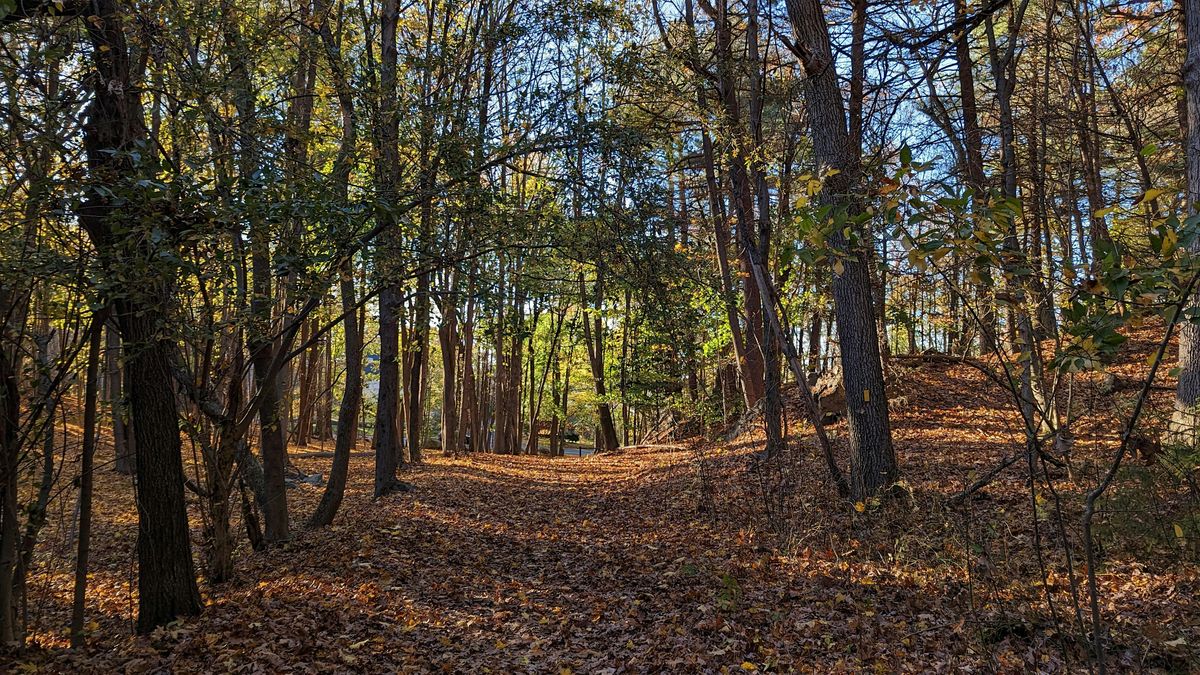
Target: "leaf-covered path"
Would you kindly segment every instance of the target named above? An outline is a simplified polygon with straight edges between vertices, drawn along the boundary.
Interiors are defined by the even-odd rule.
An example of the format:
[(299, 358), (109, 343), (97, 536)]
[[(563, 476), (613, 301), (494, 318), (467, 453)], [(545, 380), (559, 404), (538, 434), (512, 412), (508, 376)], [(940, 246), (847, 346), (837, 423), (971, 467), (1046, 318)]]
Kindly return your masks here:
[[(354, 457), (346, 504), (332, 529), (300, 532), (291, 544), (265, 553), (241, 555), (237, 581), (207, 591), (204, 615), (144, 638), (128, 638), (130, 599), (126, 582), (133, 534), (131, 513), (109, 508), (99, 526), (106, 569), (96, 570), (93, 636), (85, 654), (55, 649), (34, 656), (51, 670), (148, 672), (165, 667), (176, 672), (602, 672), (693, 671), (857, 667), (866, 663), (923, 665), (910, 657), (925, 631), (946, 630), (916, 597), (922, 585), (910, 578), (901, 594), (913, 603), (899, 624), (874, 612), (877, 573), (853, 564), (854, 551), (784, 558), (748, 533), (713, 524), (697, 510), (694, 452), (655, 447), (584, 459), (479, 455), (458, 460), (436, 457), (405, 475), (414, 491), (372, 502), (370, 458)], [(68, 560), (55, 572), (46, 571), (40, 582), (42, 622), (53, 626), (69, 595)], [(321, 488), (303, 485), (290, 491), (295, 514), (307, 513), (319, 498)], [(308, 471), (322, 470), (328, 458), (297, 460)], [(118, 477), (106, 475), (106, 495), (123, 491)], [(913, 635), (883, 642), (881, 632), (895, 629)], [(39, 635), (41, 642), (52, 644), (63, 636)]]
[[(210, 603), (200, 619), (164, 630), (148, 639), (119, 638), (128, 628), (128, 593), (120, 566), (99, 572), (103, 612), (95, 626), (94, 649), (87, 654), (54, 653), (55, 665), (101, 670), (118, 665), (134, 672), (165, 666), (181, 671), (267, 670), (384, 672), (393, 670), (595, 672), (611, 667), (639, 670), (758, 661), (748, 643), (720, 629), (722, 612), (738, 611), (742, 592), (721, 534), (695, 518), (695, 502), (687, 494), (692, 472), (687, 450), (633, 449), (616, 456), (558, 459), (480, 455), (457, 460), (438, 457), (405, 474), (414, 491), (371, 501), (371, 460), (355, 456), (344, 509), (330, 530), (300, 532), (292, 543), (267, 553), (243, 556), (238, 580), (206, 592)], [(108, 513), (97, 539), (130, 546), (129, 513)], [(319, 498), (321, 488), (303, 484), (290, 492), (295, 514), (307, 513)], [(55, 612), (68, 583), (65, 567), (51, 577), (48, 611)], [(307, 458), (296, 460), (304, 470), (321, 471), (329, 459)], [(105, 475), (106, 493), (123, 491), (118, 478)]]

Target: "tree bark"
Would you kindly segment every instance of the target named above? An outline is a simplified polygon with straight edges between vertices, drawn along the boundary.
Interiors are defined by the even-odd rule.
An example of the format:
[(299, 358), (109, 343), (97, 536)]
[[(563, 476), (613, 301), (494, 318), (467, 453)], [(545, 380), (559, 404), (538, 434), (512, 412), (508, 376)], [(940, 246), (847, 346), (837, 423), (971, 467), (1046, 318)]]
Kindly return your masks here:
[[(183, 487), (184, 481), (175, 393), (169, 363), (172, 344), (164, 335), (167, 319), (165, 312), (173, 295), (171, 274), (154, 274), (135, 295), (115, 301), (131, 386), (129, 392), (137, 477), (139, 592), (137, 630), (144, 634), (181, 616), (198, 615), (201, 605), (192, 559)], [(147, 140), (139, 94), (130, 79), (130, 64), (120, 8), (115, 0), (94, 0), (91, 10), (96, 18), (86, 22), (97, 77), (91, 79), (93, 96), (84, 125), (84, 146), (89, 166), (89, 183), (106, 186), (136, 174), (126, 152), (141, 146)], [(90, 190), (77, 215), (102, 258), (118, 255), (124, 247), (143, 248), (147, 244), (136, 227), (126, 235), (119, 234), (108, 219), (114, 206), (102, 190)]]
[[(707, 128), (701, 128), (702, 154), (708, 198), (714, 236), (714, 244), (721, 287), (722, 303), (730, 330), (735, 362), (742, 387), (743, 399), (747, 410), (762, 398), (761, 378), (756, 379), (745, 366), (748, 358), (748, 350), (738, 310), (732, 269), (728, 251), (731, 238), (720, 183), (717, 176), (714, 142)], [(691, 67), (698, 79), (702, 73), (696, 35), (695, 19), (691, 0), (685, 0), (685, 20), (692, 34), (689, 49)], [(702, 110), (708, 110), (708, 98), (702, 82), (698, 81), (695, 94), (698, 107)]]
[[(750, 176), (753, 182), (757, 211), (757, 242), (747, 237), (744, 246), (757, 246), (757, 257), (750, 257), (751, 265), (756, 260), (761, 262), (761, 272), (770, 284), (770, 257), (772, 228), (769, 187), (762, 159), (764, 149), (763, 134), (763, 69), (767, 66), (762, 61), (759, 46), (759, 0), (749, 0), (746, 35), (747, 55), (750, 65), (749, 123), (753, 146), (754, 159), (749, 166)], [(758, 299), (757, 326), (752, 319), (749, 324), (758, 331), (761, 348), (763, 387), (763, 416), (766, 439), (766, 455), (771, 458), (781, 454), (785, 446), (782, 423), (782, 383), (779, 360), (781, 339), (786, 339), (768, 322), (763, 321), (762, 317), (774, 311), (770, 305), (770, 294), (755, 281), (752, 285), (755, 289), (754, 299)], [(747, 293), (747, 303), (751, 302), (752, 295)]]
[(402, 291), (391, 278), (396, 264), (393, 259), (394, 245), (399, 235), (396, 220), (387, 206), (396, 199), (399, 182), (400, 163), (398, 142), (399, 126), (397, 103), (397, 31), (399, 7), (398, 0), (384, 0), (381, 9), (379, 103), (375, 138), (376, 150), (379, 157), (375, 169), (376, 188), (383, 206), (377, 210), (377, 218), (387, 231), (375, 252), (379, 281), (384, 286), (379, 295), (379, 392), (377, 400), (373, 442), (375, 453), (375, 477), (374, 492), (376, 497), (388, 493), (396, 484), (396, 471), (400, 462), (400, 431), (399, 314)]
[(320, 502), (308, 522), (308, 528), (326, 527), (332, 523), (343, 499), (348, 476), (350, 457), (353, 446), (354, 429), (357, 424), (362, 395), (362, 369), (363, 341), (355, 310), (356, 303), (353, 276), (347, 272), (341, 283), (342, 306), (344, 314), (343, 325), (345, 349), (346, 378), (338, 415), (338, 426), (336, 431), (334, 453), (328, 481)]
[(443, 395), (441, 417), (441, 448), (444, 453), (457, 456), (459, 449), (458, 443), (460, 422), (457, 391), (458, 381), (458, 341), (457, 300), (457, 274), (454, 272), (450, 292), (443, 298), (441, 310), (442, 318), (438, 333), (442, 359), (443, 383)]
[(375, 497), (380, 496), (390, 491), (395, 482), (401, 454), (401, 447), (399, 435), (400, 383), (400, 371), (399, 318), (397, 308), (399, 300), (395, 286), (389, 284), (379, 293), (379, 374), (377, 402), (373, 436), (375, 456)]
[[(974, 63), (971, 54), (968, 30), (960, 30), (955, 40), (955, 53), (961, 101), (966, 183), (972, 194), (972, 209), (980, 210), (987, 201), (982, 144), (982, 134), (978, 117), (978, 108), (975, 93)], [(980, 317), (979, 350), (985, 354), (994, 353), (998, 346), (994, 302), (989, 292), (981, 286), (976, 295), (976, 300), (980, 307)], [(955, 0), (955, 21), (963, 21), (967, 19), (966, 0)], [(963, 330), (962, 334), (969, 334), (968, 330)]]
[[(352, 258), (341, 272), (340, 289), (342, 307), (346, 378), (338, 414), (339, 420), (329, 478), (321, 500), (308, 522), (310, 529), (331, 524), (343, 499), (348, 476), (350, 456), (356, 439), (355, 433), (361, 408), (363, 369), (363, 328), (359, 321), (355, 289), (354, 263)], [(346, 74), (339, 46), (330, 28), (328, 0), (317, 0), (315, 10), (320, 18), (319, 36), (332, 75), (342, 120), (342, 135), (338, 154), (330, 176), (338, 204), (347, 204), (350, 175), (353, 170), (357, 132), (353, 89)]]
[(258, 175), (262, 168), (258, 146), (256, 93), (253, 88), (247, 56), (250, 52), (242, 39), (231, 4), (225, 1), (223, 8), (225, 43), (231, 59), (230, 81), (239, 124), (237, 129), (238, 169), (243, 212), (247, 220), (250, 240), (251, 274), (250, 326), (247, 332), (247, 345), (261, 402), (258, 411), (260, 430), (260, 451), (264, 473), (263, 508), (266, 541), (274, 543), (286, 540), (289, 535), (289, 526), (285, 477), (287, 459), (281, 378), (269, 375), (278, 348), (273, 339), (273, 308), (275, 303), (271, 246), (272, 236), (267, 223), (257, 204), (260, 190)]
[(123, 392), (124, 388), (125, 369), (122, 364), (119, 333), (114, 321), (106, 326), (105, 333), (106, 337), (105, 352), (106, 367), (105, 374), (106, 397), (111, 413), (114, 454), (114, 471), (124, 475), (132, 475), (134, 467), (131, 430), (126, 412), (126, 405)]
[[(832, 284), (847, 405), (851, 462), (851, 492), (856, 499), (872, 495), (897, 480), (898, 472), (892, 443), (867, 254), (863, 248), (870, 245), (871, 233), (861, 226), (850, 233), (857, 241), (848, 239), (836, 214), (829, 240), (837, 257)], [(819, 0), (787, 0), (788, 15), (794, 31), (798, 54), (810, 82), (805, 99), (811, 127), (813, 148), (819, 169), (827, 172), (819, 199), (850, 221), (861, 211), (859, 149), (851, 147), (827, 24)]]
[(90, 544), (93, 483), (93, 463), (96, 443), (98, 386), (101, 334), (104, 323), (103, 317), (97, 316), (93, 320), (89, 338), (85, 380), (83, 431), (80, 471), (78, 534), (71, 621), (70, 626), (70, 639), (72, 648), (79, 648), (83, 644), (84, 612)]
[(717, 71), (716, 85), (722, 109), (724, 132), (730, 139), (730, 147), (726, 148), (731, 203), (737, 224), (737, 236), (740, 252), (739, 259), (743, 274), (739, 276), (743, 293), (746, 342), (744, 352), (739, 358), (739, 366), (748, 408), (757, 404), (764, 394), (764, 369), (762, 303), (758, 288), (750, 278), (750, 248), (756, 246), (755, 235), (754, 195), (746, 152), (746, 146), (732, 52), (732, 28), (726, 0), (721, 0), (715, 8), (705, 3), (705, 9), (710, 9), (714, 25), (714, 47)]
[[(1184, 22), (1187, 51), (1183, 72), (1186, 120), (1185, 152), (1187, 179), (1187, 210), (1193, 214), (1200, 211), (1200, 0), (1183, 0)], [(1200, 429), (1200, 326), (1191, 321), (1183, 321), (1180, 325), (1179, 351), (1178, 355), (1180, 368), (1172, 421), (1172, 431), (1177, 440), (1190, 446), (1196, 446)], [(1200, 306), (1200, 298), (1194, 298), (1190, 305), (1191, 309)], [(1200, 253), (1200, 241), (1193, 246), (1192, 254)]]
[(596, 273), (597, 277), (591, 299), (589, 300), (582, 272), (579, 277), (581, 304), (586, 309), (583, 317), (584, 337), (593, 379), (594, 389), (598, 399), (597, 408), (599, 434), (596, 440), (597, 449), (601, 452), (617, 450), (619, 443), (610, 404), (606, 399), (608, 394), (605, 379), (604, 354), (605, 350), (604, 337), (605, 333), (603, 321), (600, 313), (603, 303), (603, 290), (604, 270), (598, 264)]
[(117, 305), (131, 383), (130, 400), (134, 428), (137, 486), (136, 499), (139, 513), (138, 544), (138, 582), (139, 604), (137, 630), (146, 633), (179, 617), (199, 614), (201, 604), (195, 577), (183, 488), (185, 478), (182, 465), (178, 418), (169, 356), (172, 346), (168, 340), (160, 336), (165, 319), (155, 307), (122, 300)]

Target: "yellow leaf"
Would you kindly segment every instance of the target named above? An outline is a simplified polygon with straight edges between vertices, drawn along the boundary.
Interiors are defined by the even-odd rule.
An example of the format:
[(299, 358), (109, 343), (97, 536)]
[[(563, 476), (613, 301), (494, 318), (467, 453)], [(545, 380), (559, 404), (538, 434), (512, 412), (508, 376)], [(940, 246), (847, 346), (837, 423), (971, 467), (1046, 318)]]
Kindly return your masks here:
[(572, 675), (573, 672), (571, 668), (565, 666), (560, 668), (559, 675)]
[(748, 661), (745, 661), (740, 664), (741, 669), (748, 671), (754, 671), (758, 670), (756, 665)]
[(504, 641), (500, 640), (496, 640), (495, 645), (496, 649), (500, 650), (504, 650), (507, 646), (507, 645)]
[(1176, 537), (1180, 539), (1184, 539), (1185, 537), (1184, 531), (1182, 527), (1178, 523), (1174, 523), (1173, 527)]
[(862, 513), (866, 511), (866, 507), (865, 502), (859, 501), (855, 503), (854, 507), (857, 512)]
[(1133, 202), (1137, 204), (1152, 201), (1164, 193), (1164, 190), (1160, 189), (1149, 189)]
[(833, 268), (835, 273), (839, 276), (844, 275), (844, 263), (839, 259), (835, 259), (833, 263)]
[(869, 402), (870, 400), (870, 393), (868, 389), (864, 389), (863, 392), (863, 401), (865, 402)]

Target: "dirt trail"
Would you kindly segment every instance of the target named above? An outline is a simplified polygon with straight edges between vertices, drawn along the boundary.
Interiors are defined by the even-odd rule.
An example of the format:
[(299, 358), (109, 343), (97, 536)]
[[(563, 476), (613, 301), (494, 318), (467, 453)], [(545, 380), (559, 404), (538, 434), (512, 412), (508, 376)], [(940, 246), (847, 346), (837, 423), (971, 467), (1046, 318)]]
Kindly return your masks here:
[[(100, 571), (101, 583), (114, 585), (90, 614), (99, 620), (89, 655), (54, 653), (53, 671), (71, 664), (96, 672), (119, 666), (134, 672), (168, 666), (179, 672), (241, 669), (384, 672), (391, 670), (493, 671), (596, 672), (622, 664), (638, 672), (682, 664), (699, 647), (689, 629), (714, 609), (714, 597), (723, 589), (716, 533), (692, 517), (694, 506), (681, 490), (688, 484), (687, 453), (675, 448), (629, 449), (616, 456), (559, 459), (481, 455), (458, 460), (436, 457), (405, 475), (415, 490), (376, 502), (370, 500), (371, 460), (355, 456), (344, 509), (330, 530), (298, 533), (292, 543), (261, 555), (240, 550), (238, 580), (205, 592), (209, 604), (202, 617), (147, 639), (121, 638), (128, 625), (128, 589), (114, 570)], [(43, 623), (52, 624), (65, 609), (65, 569), (43, 575)], [(323, 488), (304, 485), (289, 491), (295, 521), (312, 509)], [(130, 526), (132, 513), (111, 512), (97, 527), (98, 539)], [(736, 666), (744, 660), (723, 649), (720, 636), (702, 644)], [(305, 471), (322, 472), (328, 460), (302, 457), (296, 461)], [(104, 477), (107, 493), (128, 491), (117, 478)], [(121, 552), (108, 548), (109, 561)]]

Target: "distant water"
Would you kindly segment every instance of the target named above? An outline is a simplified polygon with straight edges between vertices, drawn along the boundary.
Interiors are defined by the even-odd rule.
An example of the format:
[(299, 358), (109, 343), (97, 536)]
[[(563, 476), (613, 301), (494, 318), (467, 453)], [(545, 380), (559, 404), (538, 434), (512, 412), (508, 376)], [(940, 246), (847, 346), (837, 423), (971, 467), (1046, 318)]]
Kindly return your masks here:
[[(594, 447), (590, 446), (583, 446), (575, 447), (574, 444), (570, 444), (563, 448), (564, 457), (585, 457), (594, 454)], [(539, 443), (539, 450), (548, 452), (549, 448), (549, 441), (543, 438)]]

